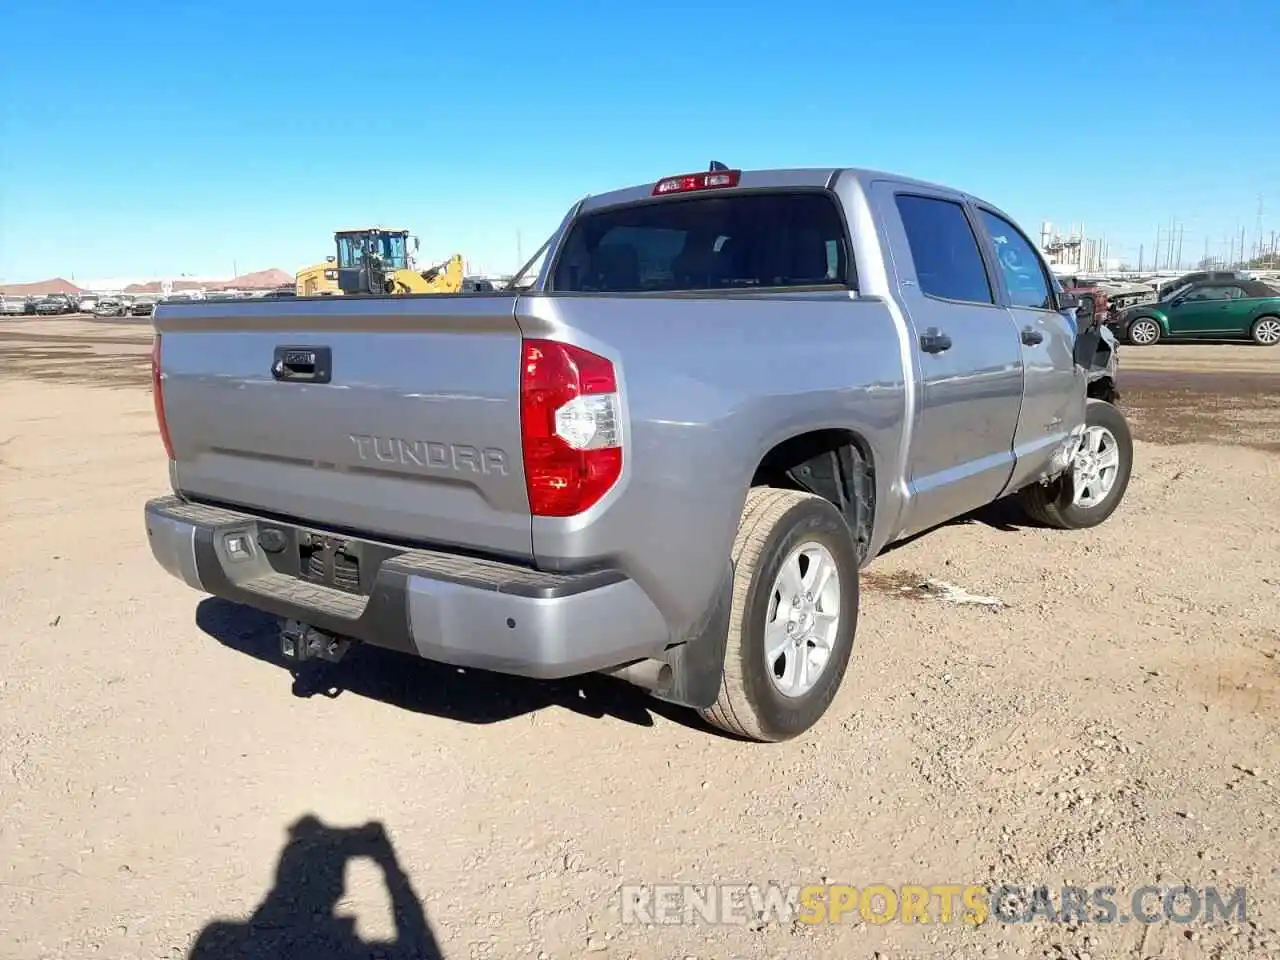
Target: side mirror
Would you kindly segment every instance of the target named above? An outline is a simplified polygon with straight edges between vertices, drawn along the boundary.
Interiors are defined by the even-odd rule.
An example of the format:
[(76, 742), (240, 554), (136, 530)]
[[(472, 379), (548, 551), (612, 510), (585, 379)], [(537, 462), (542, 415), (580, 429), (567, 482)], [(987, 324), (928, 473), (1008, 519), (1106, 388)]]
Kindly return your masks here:
[(417, 252), (420, 248), (420, 243), (419, 238), (415, 236), (414, 238), (414, 251)]
[(1185, 297), (1178, 297), (1171, 301), (1170, 305), (1175, 308), (1181, 306), (1185, 301)]
[(1057, 296), (1059, 311), (1065, 311), (1069, 310), (1074, 311), (1079, 310), (1080, 304), (1078, 296), (1072, 293), (1066, 292), (1060, 292)]

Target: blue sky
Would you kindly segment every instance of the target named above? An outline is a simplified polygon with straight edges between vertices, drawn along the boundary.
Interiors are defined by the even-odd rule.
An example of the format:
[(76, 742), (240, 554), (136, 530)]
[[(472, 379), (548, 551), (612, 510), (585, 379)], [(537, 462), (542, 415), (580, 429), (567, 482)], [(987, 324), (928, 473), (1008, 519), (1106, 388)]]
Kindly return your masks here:
[(1150, 258), (1158, 224), (1181, 219), (1185, 260), (1225, 252), (1224, 237), (1244, 227), (1252, 245), (1261, 193), (1265, 232), (1280, 231), (1280, 106), (1275, 79), (1280, 23), (1276, 0), (1035, 3), (1013, 2), (845, 4), (572, 2), (443, 4), (13, 0), (6, 5), (0, 105), (0, 281), (53, 276), (220, 275), (277, 265), (289, 271), (330, 254), (333, 229), (375, 221), (402, 224), (421, 236), (424, 254), (464, 253), (474, 266), (497, 272), (516, 266), (518, 230), (528, 256), (580, 195), (703, 167), (712, 158), (743, 167), (850, 165), (885, 169), (948, 183), (984, 196), (1008, 210), (1034, 235), (1043, 219), (1107, 233), (1113, 256)]

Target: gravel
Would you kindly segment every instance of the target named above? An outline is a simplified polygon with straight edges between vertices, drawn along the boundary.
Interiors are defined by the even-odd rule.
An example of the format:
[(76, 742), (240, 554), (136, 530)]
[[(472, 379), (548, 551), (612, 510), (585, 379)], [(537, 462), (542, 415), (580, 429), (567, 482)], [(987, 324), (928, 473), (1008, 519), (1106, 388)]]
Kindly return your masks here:
[[(1276, 509), (1280, 463), (1265, 422), (1239, 444), (1227, 430), (1148, 438), (1151, 407), (1132, 407), (1140, 441), (1127, 501), (1096, 530), (1064, 534), (1024, 526), (997, 507), (885, 552), (866, 574), (858, 643), (845, 685), (825, 720), (802, 740), (774, 746), (743, 744), (703, 729), (692, 716), (604, 678), (541, 684), (453, 670), (364, 649), (321, 676), (294, 679), (279, 663), (268, 618), (190, 591), (157, 568), (145, 544), (140, 505), (168, 483), (145, 380), (146, 326), (37, 320), (6, 325), (0, 356), (0, 616), (0, 939), (6, 959), (280, 956), (700, 958), (1247, 958), (1274, 955), (1280, 943), (1276, 853), (1280, 848), (1280, 513)], [(852, 915), (839, 924), (811, 926), (758, 915), (734, 926), (623, 924), (618, 889), (629, 883), (784, 884), (1114, 885), (1124, 894), (1146, 884), (1247, 888), (1247, 919), (1207, 924), (873, 924)], [(1246, 357), (1265, 353), (1249, 347), (1164, 347), (1147, 357)]]

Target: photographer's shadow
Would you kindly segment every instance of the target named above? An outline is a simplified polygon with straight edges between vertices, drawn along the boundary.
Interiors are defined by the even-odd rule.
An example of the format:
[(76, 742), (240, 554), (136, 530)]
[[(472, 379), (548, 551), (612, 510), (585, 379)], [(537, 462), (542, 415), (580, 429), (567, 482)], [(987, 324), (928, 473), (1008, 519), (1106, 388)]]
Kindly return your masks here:
[[(247, 957), (271, 960), (367, 960), (374, 956), (391, 960), (444, 960), (420, 902), (396, 857), (381, 823), (373, 822), (357, 828), (332, 828), (308, 814), (290, 827), (289, 839), (279, 859), (274, 886), (247, 922), (213, 921), (200, 933), (188, 956), (188, 960), (242, 960)], [(393, 942), (365, 942), (358, 937), (353, 918), (336, 916), (335, 909), (344, 893), (346, 861), (364, 857), (381, 867), (392, 908), (397, 936)]]

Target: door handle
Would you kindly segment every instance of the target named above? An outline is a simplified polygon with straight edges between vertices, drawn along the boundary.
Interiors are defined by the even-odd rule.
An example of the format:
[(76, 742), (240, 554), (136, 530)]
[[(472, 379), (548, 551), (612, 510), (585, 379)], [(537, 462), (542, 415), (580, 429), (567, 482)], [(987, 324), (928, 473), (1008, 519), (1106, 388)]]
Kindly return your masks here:
[(920, 336), (919, 340), (922, 351), (933, 354), (942, 353), (951, 348), (952, 340), (947, 334), (931, 326)]
[(1023, 344), (1030, 345), (1037, 345), (1043, 342), (1045, 334), (1031, 326), (1026, 326), (1021, 332), (1021, 339)]

